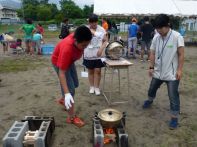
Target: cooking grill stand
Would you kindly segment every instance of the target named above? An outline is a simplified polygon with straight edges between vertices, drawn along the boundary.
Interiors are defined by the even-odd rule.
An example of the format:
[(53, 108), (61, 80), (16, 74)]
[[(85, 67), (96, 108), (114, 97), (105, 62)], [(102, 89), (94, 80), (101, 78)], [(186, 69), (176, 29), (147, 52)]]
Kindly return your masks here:
[[(93, 138), (94, 142), (93, 143), (93, 147), (105, 147), (104, 142), (104, 136), (103, 127), (98, 116), (98, 113), (96, 112), (94, 117), (93, 120)], [(116, 141), (117, 147), (129, 147), (128, 140), (128, 135), (125, 130), (126, 130), (125, 127), (126, 114), (127, 113), (123, 112), (123, 116), (121, 120), (119, 125), (113, 129), (115, 129), (116, 139)]]

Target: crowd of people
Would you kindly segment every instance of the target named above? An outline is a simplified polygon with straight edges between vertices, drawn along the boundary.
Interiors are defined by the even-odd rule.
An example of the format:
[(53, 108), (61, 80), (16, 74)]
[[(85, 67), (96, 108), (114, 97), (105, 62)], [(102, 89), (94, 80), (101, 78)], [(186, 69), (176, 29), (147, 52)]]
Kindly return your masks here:
[[(57, 44), (51, 57), (51, 60), (53, 67), (57, 74), (60, 83), (61, 91), (61, 98), (56, 101), (63, 105), (68, 113), (68, 116), (65, 122), (81, 127), (85, 125), (85, 122), (76, 115), (74, 109), (74, 104), (75, 90), (79, 85), (75, 63), (78, 60), (83, 56), (83, 65), (88, 69), (89, 93), (97, 96), (101, 94), (100, 88), (101, 74), (101, 69), (105, 66), (101, 59), (104, 51), (110, 41), (117, 40), (117, 36), (118, 32), (115, 23), (103, 18), (101, 26), (98, 23), (99, 17), (95, 14), (91, 14), (88, 19), (88, 24), (79, 26), (72, 34), (69, 30), (68, 18), (65, 18), (62, 23), (61, 32), (59, 36), (61, 40)], [(178, 90), (183, 68), (184, 58), (184, 40), (182, 35), (171, 28), (170, 20), (168, 16), (164, 14), (159, 14), (154, 20), (154, 27), (149, 21), (149, 17), (144, 17), (143, 22), (140, 26), (136, 17), (132, 17), (128, 26), (128, 39), (127, 58), (133, 57), (132, 58), (136, 59), (136, 51), (139, 40), (141, 45), (140, 60), (144, 61), (145, 49), (147, 52), (147, 59), (149, 62), (149, 75), (152, 79), (149, 87), (147, 99), (142, 106), (143, 109), (150, 108), (156, 96), (157, 91), (163, 82), (167, 84), (168, 93), (170, 104), (170, 118), (169, 126), (172, 130), (178, 127), (178, 121), (180, 110), (180, 99)], [(25, 24), (19, 30), (24, 33), (24, 40), (26, 48), (26, 53), (31, 55), (35, 54), (41, 54), (41, 40), (43, 42), (44, 30), (41, 24), (34, 26), (31, 19), (27, 19)], [(17, 46), (21, 46), (22, 39), (17, 39)], [(3, 42), (4, 49), (8, 42)]]
[(26, 19), (26, 23), (20, 28), (20, 31), (24, 33), (25, 50), (27, 54), (33, 55), (35, 54), (39, 54), (37, 55), (41, 54), (41, 42), (43, 41), (44, 29), (40, 23), (35, 27), (31, 19)]
[[(32, 20), (28, 18), (24, 24), (19, 28), (19, 32), (21, 33), (22, 38), (15, 38), (12, 36), (14, 32), (2, 33), (4, 34), (0, 35), (0, 40), (3, 46), (3, 52), (4, 54), (8, 54), (8, 52), (9, 46), (11, 50), (12, 48), (12, 53), (14, 54), (20, 52), (24, 52), (27, 54), (33, 55), (36, 54), (40, 55), (41, 53), (41, 43), (45, 42), (43, 41), (44, 29), (40, 23), (39, 23), (35, 26), (32, 21)], [(24, 40), (25, 46), (26, 47), (22, 47), (22, 40)]]
[[(132, 17), (131, 22), (128, 28), (128, 57), (132, 52), (133, 58), (136, 58), (135, 54), (136, 50), (138, 36), (140, 31), (142, 48), (141, 51), (141, 59), (143, 62), (145, 48), (147, 48), (148, 54), (147, 60), (149, 60), (149, 75), (152, 79), (149, 87), (147, 99), (141, 107), (144, 109), (150, 108), (156, 96), (157, 91), (163, 82), (167, 84), (168, 93), (170, 104), (170, 118), (169, 127), (175, 130), (178, 126), (178, 121), (180, 110), (180, 101), (178, 89), (180, 80), (182, 76), (183, 65), (184, 61), (184, 40), (180, 33), (177, 32), (170, 28), (170, 21), (168, 16), (164, 14), (161, 14), (155, 17), (154, 28), (149, 22), (149, 17), (144, 17), (144, 22), (140, 27), (137, 23), (137, 19)], [(102, 26), (98, 25), (98, 16), (94, 14), (91, 14), (88, 20), (88, 25), (83, 25), (78, 27), (75, 32), (70, 34), (57, 44), (51, 58), (52, 63), (60, 81), (62, 98), (57, 101), (64, 106), (69, 115), (66, 120), (67, 123), (71, 123), (79, 127), (85, 126), (85, 122), (77, 116), (75, 115), (74, 108), (74, 100), (75, 88), (79, 86), (76, 70), (74, 62), (83, 56), (83, 65), (88, 69), (89, 89), (90, 94), (100, 95), (100, 91), (99, 86), (101, 78), (101, 69), (104, 65), (100, 58), (110, 39), (109, 26), (106, 19), (102, 19)]]
[[(147, 54), (147, 56), (146, 60), (149, 61), (150, 48), (151, 42), (155, 33), (156, 33), (155, 29), (153, 26), (153, 24), (151, 24), (148, 16), (146, 16), (140, 21), (138, 21), (137, 18), (133, 17), (131, 17), (130, 22), (128, 25), (127, 32), (127, 41), (125, 41), (127, 45), (127, 49), (126, 54), (125, 56), (129, 59), (131, 58), (136, 59), (136, 53), (140, 54), (140, 60), (145, 62), (144, 55)], [(102, 19), (102, 26), (105, 30), (107, 32), (108, 40), (110, 41), (114, 41), (119, 40), (118, 37), (118, 29), (116, 24), (113, 20), (112, 23), (109, 19), (103, 18)], [(141, 50), (137, 50), (138, 46), (142, 47), (139, 49)]]

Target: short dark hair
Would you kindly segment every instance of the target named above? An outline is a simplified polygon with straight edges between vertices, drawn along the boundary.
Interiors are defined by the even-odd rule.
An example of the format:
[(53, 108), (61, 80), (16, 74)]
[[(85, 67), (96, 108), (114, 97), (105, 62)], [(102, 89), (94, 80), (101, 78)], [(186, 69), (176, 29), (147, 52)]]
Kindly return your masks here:
[(98, 16), (95, 14), (91, 14), (89, 17), (88, 21), (90, 22), (88, 23), (98, 22)]
[(84, 25), (79, 26), (75, 31), (74, 36), (74, 37), (78, 43), (80, 43), (84, 41), (90, 41), (92, 38), (92, 34), (89, 28)]
[(22, 42), (22, 39), (19, 38), (15, 41), (18, 42)]
[(154, 21), (154, 27), (156, 28), (169, 27), (170, 27), (170, 21), (169, 16), (168, 16), (165, 14), (160, 14), (157, 16), (156, 17)]
[(66, 17), (65, 17), (62, 22), (66, 23), (66, 21), (67, 23), (69, 19)]
[(42, 33), (38, 30), (37, 29), (36, 33), (40, 34)]
[(147, 16), (145, 16), (144, 19), (144, 21), (149, 21), (149, 17)]
[(28, 24), (32, 24), (33, 23), (31, 18), (26, 18), (26, 23)]

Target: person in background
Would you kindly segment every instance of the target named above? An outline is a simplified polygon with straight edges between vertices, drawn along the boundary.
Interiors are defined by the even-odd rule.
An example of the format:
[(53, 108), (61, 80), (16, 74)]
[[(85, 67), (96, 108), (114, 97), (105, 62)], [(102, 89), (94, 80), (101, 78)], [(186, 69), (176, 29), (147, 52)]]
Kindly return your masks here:
[(154, 33), (154, 29), (152, 25), (151, 23), (150, 25), (149, 18), (147, 15), (145, 18), (144, 16), (144, 24), (140, 27), (141, 37), (142, 35), (141, 46), (141, 61), (144, 61), (144, 59), (145, 47), (147, 50), (148, 55), (147, 59), (149, 62), (150, 50), (151, 43)]
[(61, 32), (59, 36), (60, 39), (63, 39), (68, 36), (70, 32), (69, 31), (70, 28), (68, 24), (69, 23), (69, 19), (68, 18), (64, 18), (63, 23), (62, 21)]
[(111, 38), (112, 41), (117, 41), (118, 37), (117, 39), (118, 31), (118, 29), (116, 24), (113, 20), (111, 27), (112, 25), (111, 30), (112, 35)]
[(17, 54), (25, 52), (24, 51), (24, 49), (22, 47), (22, 39), (18, 38), (17, 40), (10, 43), (10, 47), (13, 51), (13, 54)]
[(26, 52), (31, 55), (35, 52), (34, 51), (32, 45), (32, 40), (33, 34), (36, 30), (35, 26), (33, 25), (32, 20), (28, 18), (27, 20), (26, 18), (26, 24), (25, 24), (20, 28), (21, 29), (19, 30), (24, 32), (24, 36), (26, 48)]
[(106, 32), (106, 34), (109, 41), (110, 36), (109, 32), (108, 34), (109, 28), (108, 20), (106, 18), (102, 18), (102, 26)]
[(186, 31), (186, 29), (184, 25), (182, 25), (179, 30), (179, 32), (184, 38)]
[(4, 34), (1, 34), (0, 37), (0, 42), (2, 43), (3, 47), (3, 52), (5, 55), (7, 51), (8, 53), (8, 41), (5, 40)]
[(76, 69), (74, 62), (79, 59), (80, 59), (83, 53), (85, 48), (87, 47), (90, 42), (92, 38), (92, 34), (90, 30), (90, 29), (85, 26), (79, 26), (75, 31), (75, 32), (71, 34), (57, 44), (53, 53), (51, 57), (51, 61), (56, 72), (58, 76), (61, 87), (62, 98), (58, 100), (59, 103), (64, 105), (67, 110), (69, 116), (66, 119), (66, 123), (73, 124), (79, 127), (81, 127), (85, 125), (85, 124), (80, 118), (75, 115), (74, 108), (74, 104), (75, 88), (77, 88), (79, 84)]
[(3, 52), (5, 55), (7, 51), (8, 54), (8, 42), (6, 41), (2, 41), (3, 48)]
[(44, 34), (44, 29), (40, 23), (38, 23), (36, 27), (36, 30), (39, 31), (43, 38)]
[(94, 92), (96, 95), (100, 95), (100, 91), (99, 87), (101, 78), (101, 68), (105, 66), (101, 60), (101, 56), (103, 48), (104, 49), (103, 45), (104, 41), (106, 45), (106, 32), (102, 26), (98, 25), (98, 16), (94, 14), (91, 14), (89, 17), (89, 23), (88, 27), (89, 27), (93, 36), (93, 37), (90, 44), (87, 47), (84, 52), (84, 59), (83, 64), (88, 70), (88, 77), (90, 85), (89, 93), (93, 94)]
[(175, 31), (170, 28), (170, 20), (168, 16), (164, 14), (159, 14), (161, 15), (156, 16), (154, 25), (158, 33), (154, 36), (150, 49), (150, 61), (149, 74), (152, 78), (148, 92), (148, 100), (144, 101), (143, 108), (145, 109), (150, 108), (156, 96), (157, 89), (161, 86), (162, 82), (167, 84), (168, 93), (170, 104), (170, 109), (171, 119), (169, 123), (169, 125), (170, 129), (174, 129), (178, 127), (178, 118), (180, 111), (180, 102), (179, 93), (178, 89), (180, 80), (182, 76), (184, 59), (184, 41), (183, 37), (179, 33)]
[(107, 21), (107, 19), (106, 18), (102, 18), (102, 26), (105, 30), (107, 32), (109, 27)]
[(43, 37), (40, 32), (41, 31), (36, 31), (36, 33), (34, 33), (32, 41), (33, 41), (33, 45), (34, 51), (37, 53), (35, 54), (41, 55), (41, 41), (43, 41)]
[(128, 27), (128, 55), (127, 53), (128, 58), (130, 58), (131, 52), (132, 50), (133, 54), (133, 57), (135, 60), (136, 56), (135, 56), (137, 45), (137, 34), (139, 30), (139, 26), (137, 24), (137, 20), (134, 16), (131, 20), (131, 23)]

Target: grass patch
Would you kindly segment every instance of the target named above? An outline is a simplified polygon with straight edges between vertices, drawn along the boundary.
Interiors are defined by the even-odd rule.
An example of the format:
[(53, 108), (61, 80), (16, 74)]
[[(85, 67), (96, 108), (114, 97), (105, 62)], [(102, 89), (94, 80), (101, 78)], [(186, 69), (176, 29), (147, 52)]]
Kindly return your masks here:
[[(12, 31), (10, 32), (14, 32), (14, 35), (13, 36), (17, 38), (22, 38), (23, 40), (24, 36), (24, 33), (21, 33), (19, 29), (22, 25), (23, 24), (9, 25), (1, 25), (0, 23), (0, 34), (3, 33)], [(60, 28), (59, 27), (57, 31), (49, 31), (47, 26), (45, 26), (44, 29), (45, 30), (44, 34), (44, 38), (55, 38), (53, 37), (57, 38), (59, 36), (60, 32)]]
[(38, 67), (43, 66), (44, 66), (46, 62), (45, 59), (31, 58), (33, 59), (29, 58), (25, 58), (25, 57), (23, 58), (11, 58), (13, 59), (8, 58), (4, 58), (4, 59), (0, 61), (0, 73), (4, 73), (15, 72), (23, 71), (32, 70)]
[(195, 71), (184, 71), (183, 76), (183, 80), (187, 82), (188, 83), (190, 83), (195, 84), (197, 81), (196, 76), (197, 78), (197, 72)]

